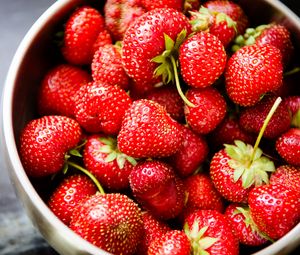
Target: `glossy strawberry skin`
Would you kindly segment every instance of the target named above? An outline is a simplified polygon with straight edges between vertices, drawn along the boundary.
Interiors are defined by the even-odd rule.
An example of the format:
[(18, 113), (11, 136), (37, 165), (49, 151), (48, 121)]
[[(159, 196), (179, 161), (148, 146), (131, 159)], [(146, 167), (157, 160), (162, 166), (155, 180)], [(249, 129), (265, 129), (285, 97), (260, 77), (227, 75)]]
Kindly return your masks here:
[(99, 82), (93, 82), (87, 84), (83, 86), (77, 91), (76, 96), (75, 115), (76, 119), (84, 129), (88, 132), (95, 133), (102, 132), (109, 135), (115, 135), (119, 132), (125, 111), (129, 108), (132, 102), (130, 98), (125, 91), (117, 86), (113, 86), (105, 83)]
[(29, 121), (23, 129), (20, 138), (20, 154), (22, 163), (27, 174), (32, 177), (41, 177), (50, 175), (56, 173), (61, 170), (65, 162), (65, 155), (68, 151), (76, 146), (80, 142), (82, 134), (81, 128), (77, 121), (68, 117), (62, 116), (43, 116), (43, 117)]
[(186, 96), (189, 101), (195, 105), (195, 107), (190, 107), (186, 105), (184, 109), (185, 113), (186, 120), (188, 124), (192, 130), (199, 134), (207, 134), (214, 130), (222, 121), (226, 114), (226, 103), (222, 95), (214, 88), (209, 87), (202, 89), (197, 89), (193, 88), (188, 90)]
[(78, 174), (74, 174), (63, 179), (63, 180), (57, 187), (51, 195), (49, 200), (48, 205), (51, 210), (61, 221), (67, 225), (69, 225), (74, 208), (79, 204), (81, 200), (89, 196), (93, 195), (97, 192), (97, 188), (91, 179), (85, 175)]
[(286, 104), (292, 115), (295, 115), (300, 109), (300, 96), (296, 95), (292, 95), (294, 96), (287, 96), (287, 97), (283, 99), (284, 103)]
[(184, 190), (182, 181), (176, 176), (173, 169), (168, 165), (162, 162), (155, 160), (151, 161), (140, 162), (134, 167), (129, 176), (130, 186), (134, 196), (141, 205), (152, 213), (156, 217), (162, 219), (170, 219), (176, 217), (182, 211), (184, 203)]
[(148, 11), (158, 8), (172, 8), (176, 10), (181, 12), (183, 9), (184, 1), (182, 0), (160, 0), (156, 1), (146, 0), (141, 0), (141, 2), (145, 9)]
[(74, 98), (76, 92), (82, 85), (91, 81), (91, 76), (85, 71), (80, 68), (71, 65), (65, 64), (60, 64), (49, 71), (45, 76), (42, 82), (39, 92), (38, 99), (38, 103), (39, 113), (42, 115), (63, 115), (71, 117), (74, 117), (74, 109), (75, 105)]
[(111, 36), (107, 29), (102, 29), (104, 30), (101, 30), (96, 39), (93, 45), (93, 56), (99, 48), (109, 44), (109, 45), (113, 43)]
[(73, 231), (91, 243), (112, 254), (120, 254), (129, 255), (134, 253), (143, 235), (143, 224), (141, 214), (141, 212), (136, 203), (125, 195), (117, 193), (105, 194), (98, 193), (84, 200), (74, 209), (70, 226)]
[(141, 99), (133, 102), (132, 106), (127, 111), (124, 117), (121, 129), (118, 135), (118, 146), (121, 152), (133, 157), (137, 158), (160, 157), (166, 157), (175, 153), (179, 148), (182, 142), (182, 131), (178, 123), (168, 115), (163, 106), (153, 101), (145, 99)]
[(242, 106), (251, 106), (257, 103), (265, 93), (274, 91), (280, 87), (282, 83), (282, 77), (283, 69), (281, 55), (280, 51), (276, 47), (269, 45), (260, 46), (253, 44), (255, 45), (245, 46), (232, 55), (228, 61), (225, 73), (226, 88), (229, 98), (235, 103)]

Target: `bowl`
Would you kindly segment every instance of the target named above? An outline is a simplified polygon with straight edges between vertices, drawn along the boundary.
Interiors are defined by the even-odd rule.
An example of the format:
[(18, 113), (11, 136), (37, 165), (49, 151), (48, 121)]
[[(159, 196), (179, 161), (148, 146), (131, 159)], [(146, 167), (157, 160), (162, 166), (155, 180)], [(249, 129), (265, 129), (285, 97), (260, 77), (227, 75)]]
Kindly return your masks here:
[[(86, 241), (74, 233), (66, 226), (52, 213), (43, 200), (26, 174), (22, 165), (18, 152), (18, 139), (21, 130), (28, 121), (36, 116), (35, 97), (40, 83), (43, 77), (49, 68), (55, 65), (59, 59), (56, 53), (56, 48), (52, 45), (53, 36), (58, 30), (72, 11), (79, 5), (84, 4), (92, 4), (93, 1), (73, 0), (61, 0), (56, 2), (38, 19), (25, 36), (17, 50), (10, 66), (2, 95), (1, 138), (4, 156), (11, 179), (17, 194), (34, 225), (41, 233), (47, 241), (55, 250), (61, 254), (109, 254)], [(254, 20), (258, 24), (267, 23), (274, 21), (285, 25), (291, 32), (297, 52), (299, 54), (300, 38), (300, 19), (289, 9), (279, 1), (275, 0), (252, 0), (250, 6), (248, 0), (239, 0), (238, 2), (245, 10), (250, 20)], [(300, 243), (300, 223), (292, 229), (292, 230), (279, 240), (254, 254), (258, 255), (264, 255), (287, 254), (296, 248)]]

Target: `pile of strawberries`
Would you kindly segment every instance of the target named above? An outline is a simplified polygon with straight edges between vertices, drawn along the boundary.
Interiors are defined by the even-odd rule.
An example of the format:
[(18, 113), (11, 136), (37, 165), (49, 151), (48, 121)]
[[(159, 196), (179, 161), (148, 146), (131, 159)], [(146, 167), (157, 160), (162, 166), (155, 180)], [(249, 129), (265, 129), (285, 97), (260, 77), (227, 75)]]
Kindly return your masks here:
[(49, 70), (41, 83), (37, 103), (40, 116), (26, 124), (21, 134), (19, 150), (24, 169), (35, 184), (46, 192), (45, 199), (53, 213), (80, 236), (104, 250), (117, 255), (169, 254), (176, 255), (202, 254), (219, 255), (238, 255), (243, 247), (260, 249), (279, 239), (292, 229), (300, 220), (300, 96), (292, 82), (299, 74), (293, 59), (294, 49), (289, 31), (281, 24), (269, 23), (252, 28), (245, 11), (236, 3), (230, 1), (166, 0), (106, 0), (104, 8), (81, 6), (72, 12), (64, 27), (64, 36), (60, 50), (64, 61)]

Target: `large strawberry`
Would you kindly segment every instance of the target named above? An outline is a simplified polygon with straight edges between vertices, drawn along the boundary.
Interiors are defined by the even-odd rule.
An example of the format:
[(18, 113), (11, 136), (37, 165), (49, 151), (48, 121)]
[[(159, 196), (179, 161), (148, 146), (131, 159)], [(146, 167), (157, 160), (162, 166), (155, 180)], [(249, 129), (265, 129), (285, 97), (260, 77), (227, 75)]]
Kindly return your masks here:
[(179, 148), (182, 142), (182, 130), (179, 124), (168, 115), (163, 106), (153, 101), (145, 99), (141, 99), (133, 102), (132, 106), (127, 111), (124, 117), (121, 129), (118, 135), (118, 146), (121, 152), (136, 158), (159, 157), (166, 157), (175, 153)]
[(70, 226), (72, 230), (83, 238), (95, 245), (108, 252), (114, 254), (119, 254), (130, 255), (134, 253), (143, 235), (143, 224), (140, 210), (136, 203), (125, 195), (117, 193), (105, 194), (96, 193), (96, 194), (83, 200), (74, 210)]
[(155, 160), (151, 161), (147, 161), (138, 163), (131, 172), (129, 178), (132, 191), (134, 196), (141, 205), (152, 213), (156, 217), (162, 219), (170, 219), (176, 217), (182, 211), (184, 204), (184, 190), (182, 181), (176, 176), (172, 167), (160, 161)]
[(232, 55), (227, 64), (225, 75), (227, 93), (230, 99), (235, 103), (244, 106), (250, 106), (256, 104), (265, 93), (274, 91), (280, 87), (282, 83), (282, 74), (283, 70), (281, 53), (277, 48), (271, 45), (265, 45), (259, 46), (255, 44), (253, 45), (243, 47), (234, 54)]
[(84, 85), (78, 90), (75, 96), (76, 100), (75, 111), (75, 115), (76, 119), (85, 130), (89, 132), (103, 132), (109, 135), (115, 135), (119, 132), (125, 111), (129, 108), (132, 102), (130, 98), (123, 89), (117, 86), (110, 85), (99, 81), (95, 81)]
[(75, 147), (81, 139), (82, 133), (80, 126), (76, 120), (63, 116), (45, 116), (34, 120), (33, 120), (26, 124), (22, 131), (20, 138), (20, 150), (21, 160), (25, 170), (28, 175), (34, 177), (40, 177), (50, 175), (56, 173), (61, 170), (65, 163), (65, 157), (69, 150)]
[(74, 109), (75, 105), (74, 98), (76, 92), (82, 85), (91, 81), (91, 76), (87, 72), (80, 68), (71, 65), (65, 64), (61, 64), (48, 71), (43, 80), (39, 90), (38, 103), (39, 113), (42, 115), (48, 115), (53, 114), (70, 116), (70, 117), (74, 116)]

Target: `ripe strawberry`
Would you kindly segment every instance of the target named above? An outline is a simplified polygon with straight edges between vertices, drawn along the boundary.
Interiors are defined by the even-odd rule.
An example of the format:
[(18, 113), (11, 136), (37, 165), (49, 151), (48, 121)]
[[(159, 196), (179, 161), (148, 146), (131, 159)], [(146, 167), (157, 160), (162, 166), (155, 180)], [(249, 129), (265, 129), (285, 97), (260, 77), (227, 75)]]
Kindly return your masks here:
[(148, 251), (148, 255), (170, 255), (168, 254), (177, 255), (190, 255), (191, 247), (191, 246), (190, 242), (187, 236), (183, 231), (177, 230), (171, 230), (159, 237), (158, 237), (150, 243)]
[(129, 0), (131, 1), (123, 0), (107, 0), (104, 6), (104, 14), (106, 27), (108, 28), (113, 37), (115, 41), (121, 41), (126, 31), (132, 22), (146, 12), (140, 0)]
[(292, 189), (281, 184), (269, 184), (256, 187), (250, 192), (248, 201), (250, 209), (251, 216), (258, 228), (272, 239), (277, 240), (283, 236), (297, 224), (300, 218), (300, 199), (299, 194)]
[(77, 65), (83, 65), (91, 63), (94, 52), (94, 45), (100, 32), (105, 29), (105, 24), (103, 16), (95, 9), (91, 7), (87, 6), (82, 6), (73, 12), (66, 23), (64, 34), (64, 44), (62, 48), (62, 53), (64, 57), (69, 63)]
[(300, 129), (296, 128), (291, 128), (286, 132), (279, 137), (276, 142), (276, 149), (280, 156), (288, 163), (292, 165), (299, 166), (300, 166)]
[(61, 116), (45, 116), (34, 120), (33, 120), (26, 124), (21, 133), (20, 138), (20, 152), (22, 163), (27, 174), (32, 177), (42, 177), (56, 173), (61, 170), (65, 162), (65, 156), (67, 152), (78, 144), (81, 138), (82, 133), (79, 123), (69, 117)]
[(72, 230), (83, 238), (95, 245), (108, 252), (114, 254), (119, 254), (130, 255), (134, 253), (143, 235), (143, 224), (140, 210), (136, 203), (125, 195), (117, 193), (105, 194), (96, 193), (96, 194), (82, 201), (74, 210), (70, 226)]
[(227, 63), (225, 74), (226, 88), (229, 98), (235, 103), (244, 106), (251, 106), (257, 103), (265, 93), (274, 91), (280, 87), (282, 83), (282, 75), (283, 69), (282, 65), (281, 54), (279, 50), (273, 46), (269, 45), (258, 46), (254, 44), (255, 45), (245, 46), (233, 54)]
[(178, 123), (175, 121), (168, 115), (163, 106), (153, 101), (145, 99), (141, 99), (133, 102), (132, 106), (127, 111), (124, 117), (121, 129), (118, 135), (118, 146), (120, 151), (130, 156), (137, 158), (160, 157), (166, 157), (175, 153), (179, 148), (182, 142), (182, 131)]
[(121, 47), (116, 45), (108, 44), (99, 48), (94, 55), (91, 67), (92, 75), (94, 81), (105, 83), (113, 86), (116, 85), (125, 90), (128, 90), (130, 81), (125, 71), (122, 64)]
[(79, 174), (74, 174), (63, 179), (63, 180), (56, 188), (52, 194), (48, 202), (48, 205), (51, 210), (61, 221), (67, 225), (69, 225), (74, 208), (79, 204), (81, 200), (89, 196), (93, 195), (97, 192), (97, 188), (91, 179), (85, 175)]
[(71, 65), (65, 64), (60, 64), (48, 71), (43, 80), (39, 91), (38, 102), (39, 113), (42, 115), (63, 115), (71, 117), (74, 116), (74, 106), (75, 108), (74, 96), (76, 92), (82, 85), (91, 81), (90, 75), (85, 71), (77, 67)]
[(99, 48), (104, 46), (108, 44), (112, 44), (113, 42), (110, 34), (107, 29), (102, 29), (104, 30), (101, 30), (97, 37), (97, 38), (93, 45), (93, 50), (92, 50), (95, 55), (96, 52)]
[(182, 144), (177, 152), (170, 157), (168, 161), (174, 168), (177, 174), (181, 177), (186, 177), (194, 173), (200, 166), (204, 162), (207, 157), (209, 150), (207, 143), (204, 137), (196, 134), (190, 129), (188, 127), (182, 126), (183, 140)]
[[(245, 108), (240, 114), (239, 125), (246, 131), (250, 133), (258, 134), (265, 120), (267, 115), (275, 102), (276, 98), (272, 96), (268, 97), (265, 97), (255, 105), (251, 107)], [(264, 133), (264, 137), (271, 139), (273, 139), (279, 136), (290, 128), (291, 118), (289, 111), (285, 103), (281, 103), (276, 110), (269, 122)]]
[(207, 134), (215, 129), (221, 122), (225, 116), (226, 112), (226, 102), (220, 93), (215, 88), (207, 87), (209, 88), (199, 89), (193, 88), (188, 90), (186, 95), (188, 100), (194, 104), (195, 104), (195, 107), (190, 107), (186, 105), (184, 109), (186, 120), (188, 124), (192, 130), (199, 134)]
[(193, 254), (199, 254), (222, 255), (235, 255), (239, 254), (239, 246), (238, 241), (234, 235), (232, 229), (226, 216), (215, 210), (198, 210), (186, 217), (184, 229), (191, 243), (192, 249)]
[(159, 8), (172, 8), (176, 10), (181, 12), (183, 10), (184, 2), (183, 0), (160, 0), (156, 1), (146, 0), (140, 0), (145, 9), (148, 11)]
[(117, 148), (117, 144), (116, 139), (102, 135), (95, 135), (88, 136), (84, 149), (83, 156), (83, 161), (86, 169), (94, 175), (98, 179), (102, 186), (111, 190), (119, 190), (126, 189), (129, 185), (129, 181), (128, 177), (133, 167), (137, 163), (134, 159), (120, 152)]
[(184, 204), (184, 190), (182, 181), (176, 176), (172, 167), (162, 162), (155, 160), (151, 161), (140, 162), (134, 167), (129, 176), (130, 186), (134, 196), (141, 205), (152, 213), (156, 217), (162, 219), (170, 219), (176, 217), (182, 211)]
[(125, 111), (129, 108), (132, 102), (130, 98), (125, 91), (117, 86), (114, 86), (101, 82), (96, 81), (91, 83), (83, 85), (77, 92), (75, 96), (76, 99), (75, 112), (76, 119), (85, 130), (93, 133), (102, 132), (109, 135), (115, 135), (119, 132)]
[(181, 74), (186, 83), (191, 86), (197, 88), (202, 88), (207, 87), (213, 84), (220, 76), (223, 72), (225, 68), (226, 62), (226, 53), (224, 48), (222, 44), (217, 37), (211, 34), (200, 31), (188, 39), (181, 45), (179, 55), (180, 66)]
[(286, 104), (288, 108), (291, 113), (292, 117), (292, 120), (291, 125), (294, 127), (300, 128), (300, 96), (295, 95), (293, 96), (289, 96), (283, 99), (284, 103)]
[(256, 225), (253, 221), (251, 217), (249, 208), (246, 206), (242, 206), (236, 203), (232, 203), (226, 208), (225, 215), (227, 216), (232, 228), (235, 235), (238, 239), (240, 243), (245, 245), (252, 246), (259, 246), (264, 244), (268, 242), (269, 238), (267, 236), (260, 232)]

